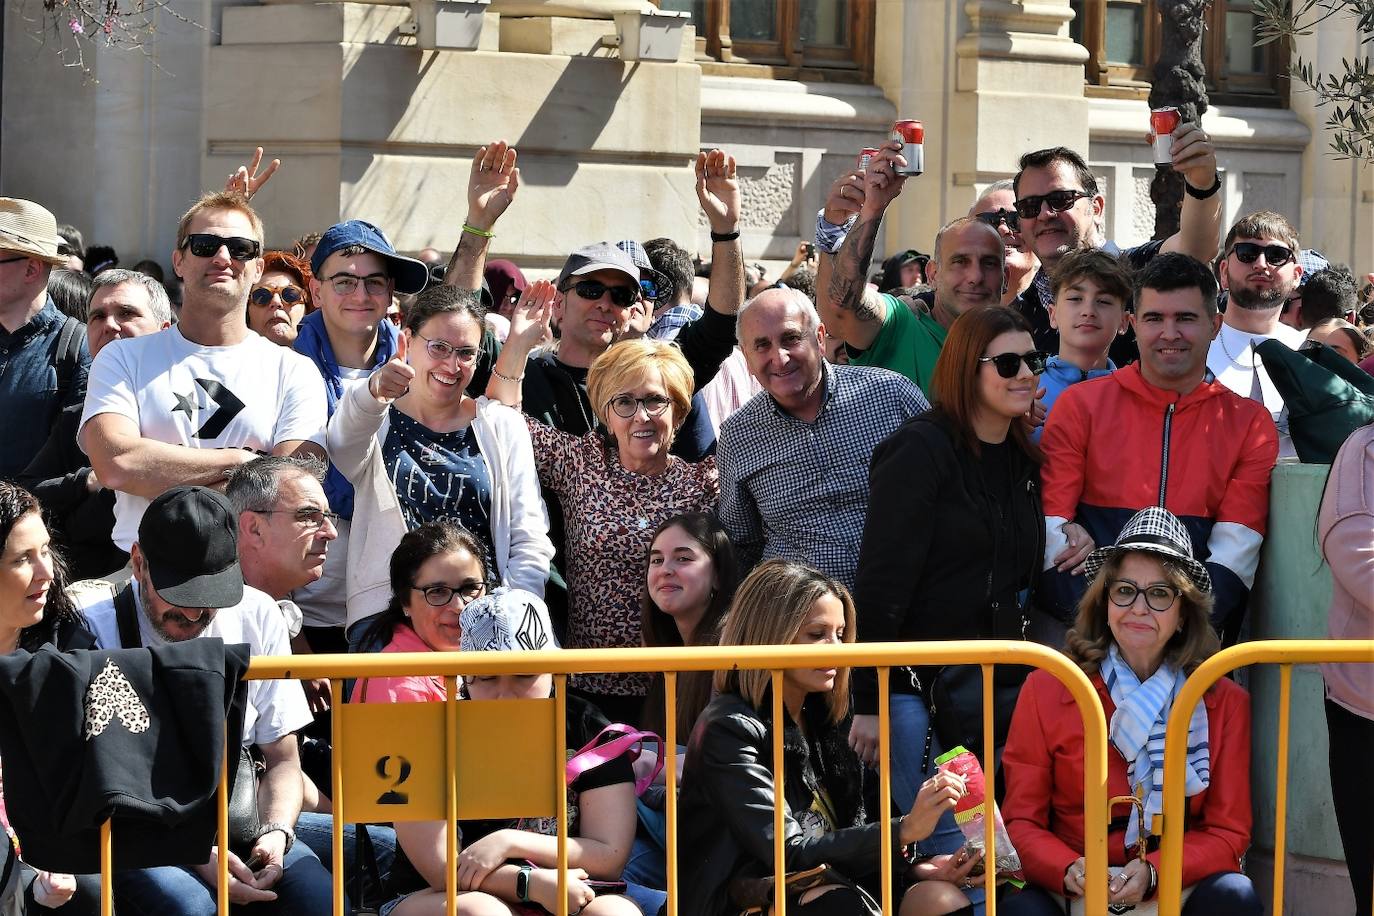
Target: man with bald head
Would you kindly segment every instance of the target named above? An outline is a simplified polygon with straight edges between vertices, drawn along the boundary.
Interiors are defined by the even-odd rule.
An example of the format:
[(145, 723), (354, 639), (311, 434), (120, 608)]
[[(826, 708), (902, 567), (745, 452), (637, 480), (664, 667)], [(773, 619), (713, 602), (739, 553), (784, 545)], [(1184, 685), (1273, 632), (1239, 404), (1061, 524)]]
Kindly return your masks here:
[(989, 185), (969, 209), (968, 216), (977, 218), (997, 230), (1004, 242), (1006, 282), (1000, 304), (1010, 305), (1031, 285), (1040, 266), (1039, 260), (1020, 230), (1020, 221), (1015, 209), (1015, 193), (1012, 179), (1002, 179)]
[(721, 424), (717, 454), (721, 488), (718, 516), (736, 547), (745, 570), (760, 560), (779, 557), (803, 561), (852, 588), (868, 501), (868, 465), (873, 448), (903, 422), (930, 407), (919, 389), (910, 380), (882, 368), (826, 364), (823, 355), (825, 330), (813, 305), (803, 294), (791, 289), (768, 289), (746, 303), (737, 316), (737, 338), (750, 370), (764, 390)]
[(934, 367), (950, 326), (964, 312), (975, 307), (1001, 303), (1005, 284), (1005, 245), (997, 229), (986, 220), (970, 216), (950, 221), (936, 236), (934, 254), (926, 272), (933, 289), (927, 293), (890, 295), (866, 288), (879, 226), (890, 203), (900, 194), (906, 179), (896, 175), (886, 154), (896, 150), (885, 146), (863, 175), (861, 188), (847, 174), (834, 184), (823, 220), (842, 223), (854, 200), (860, 200), (856, 221), (836, 255), (824, 254), (824, 245), (817, 239), (822, 252), (817, 278), (817, 302), (829, 332), (845, 341), (851, 364), (883, 367), (905, 375), (928, 394)]

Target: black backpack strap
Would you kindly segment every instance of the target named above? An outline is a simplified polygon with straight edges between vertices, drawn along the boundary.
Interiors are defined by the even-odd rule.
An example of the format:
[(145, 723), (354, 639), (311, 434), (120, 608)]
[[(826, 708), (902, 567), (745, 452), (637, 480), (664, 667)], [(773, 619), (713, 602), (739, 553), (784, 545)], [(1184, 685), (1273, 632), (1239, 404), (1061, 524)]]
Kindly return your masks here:
[(122, 648), (142, 648), (142, 642), (137, 617), (138, 613), (131, 583), (127, 583), (115, 596), (114, 605), (119, 638)]
[(67, 316), (59, 332), (55, 354), (55, 366), (57, 377), (57, 404), (64, 404), (80, 366), (80, 346), (85, 326), (73, 317)]

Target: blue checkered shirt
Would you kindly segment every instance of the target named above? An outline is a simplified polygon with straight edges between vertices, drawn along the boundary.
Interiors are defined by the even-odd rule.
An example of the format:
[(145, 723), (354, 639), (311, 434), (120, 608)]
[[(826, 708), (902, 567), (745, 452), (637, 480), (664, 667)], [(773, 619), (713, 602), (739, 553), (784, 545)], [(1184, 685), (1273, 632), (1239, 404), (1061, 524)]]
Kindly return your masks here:
[(853, 589), (868, 503), (870, 457), (875, 446), (908, 419), (930, 408), (921, 390), (907, 378), (881, 368), (825, 365), (823, 405), (814, 422), (806, 423), (782, 410), (766, 391), (755, 396), (721, 425), (717, 449), (721, 491), (718, 514), (746, 569), (762, 559), (780, 557), (804, 561)]
[(705, 312), (702, 307), (690, 303), (672, 306), (664, 311), (654, 319), (647, 332), (647, 337), (671, 342), (676, 338), (683, 328), (702, 317)]

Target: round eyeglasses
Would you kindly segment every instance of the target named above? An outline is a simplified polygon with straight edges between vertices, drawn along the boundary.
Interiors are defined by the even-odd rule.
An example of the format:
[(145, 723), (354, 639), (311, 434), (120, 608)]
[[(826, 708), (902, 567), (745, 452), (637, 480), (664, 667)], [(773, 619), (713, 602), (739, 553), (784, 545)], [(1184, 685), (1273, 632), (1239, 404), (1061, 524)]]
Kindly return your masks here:
[(1143, 594), (1147, 607), (1156, 612), (1164, 612), (1170, 609), (1181, 593), (1176, 587), (1161, 582), (1142, 587), (1129, 580), (1119, 579), (1111, 582), (1108, 587), (1108, 596), (1112, 603), (1119, 607), (1127, 608), (1133, 605), (1138, 595)]

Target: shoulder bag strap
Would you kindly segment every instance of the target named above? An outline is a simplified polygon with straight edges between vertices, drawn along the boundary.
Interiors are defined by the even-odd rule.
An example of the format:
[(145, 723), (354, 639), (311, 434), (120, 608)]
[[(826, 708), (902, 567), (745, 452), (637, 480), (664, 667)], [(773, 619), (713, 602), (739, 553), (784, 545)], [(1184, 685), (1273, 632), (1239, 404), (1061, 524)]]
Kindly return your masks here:
[(131, 583), (127, 583), (114, 597), (114, 604), (119, 640), (122, 648), (142, 648), (142, 642), (137, 619), (137, 609)]

